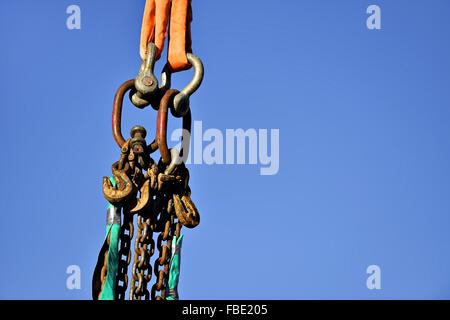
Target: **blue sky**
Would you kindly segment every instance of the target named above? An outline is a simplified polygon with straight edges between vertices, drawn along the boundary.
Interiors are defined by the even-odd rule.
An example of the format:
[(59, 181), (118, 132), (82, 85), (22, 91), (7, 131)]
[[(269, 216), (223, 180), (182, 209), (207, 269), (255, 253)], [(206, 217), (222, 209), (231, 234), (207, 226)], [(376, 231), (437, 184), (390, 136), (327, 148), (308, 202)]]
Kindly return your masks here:
[[(184, 230), (180, 296), (189, 299), (450, 299), (450, 196), (450, 126), (450, 77), (449, 2), (444, 0), (386, 1), (289, 0), (281, 1), (221, 1), (193, 0), (193, 51), (203, 59), (206, 73), (203, 85), (190, 101), (194, 120), (201, 121), (204, 129), (279, 129), (279, 174), (262, 177), (259, 165), (190, 165), (192, 196), (201, 214), (201, 224), (195, 230)], [(90, 299), (92, 273), (103, 238), (106, 204), (101, 191), (101, 177), (110, 174), (110, 165), (119, 159), (119, 151), (112, 137), (110, 121), (114, 92), (121, 83), (136, 76), (139, 66), (139, 32), (144, 1), (74, 1), (8, 1), (0, 2), (0, 89), (0, 133), (3, 143), (1, 196), (2, 201), (0, 291), (1, 299)], [(152, 110), (138, 111), (127, 102), (124, 112), (124, 134), (135, 124), (142, 124), (153, 133), (156, 115)], [(66, 29), (66, 8), (73, 3), (81, 7), (81, 30)], [(368, 30), (366, 8), (373, 3), (381, 7), (382, 30)], [(77, 264), (81, 269), (81, 290), (66, 289), (66, 267)], [(372, 264), (381, 267), (381, 290), (368, 290), (366, 268)], [(181, 89), (193, 73), (174, 74), (173, 86)], [(177, 128), (182, 121), (169, 119), (171, 128)], [(155, 68), (161, 70), (162, 60)]]

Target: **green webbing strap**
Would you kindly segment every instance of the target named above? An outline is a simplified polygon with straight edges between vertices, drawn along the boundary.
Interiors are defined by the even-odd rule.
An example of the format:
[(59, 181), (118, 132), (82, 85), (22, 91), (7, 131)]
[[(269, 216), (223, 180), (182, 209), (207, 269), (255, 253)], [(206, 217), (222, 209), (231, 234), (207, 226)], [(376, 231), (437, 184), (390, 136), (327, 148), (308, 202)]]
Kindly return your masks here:
[[(119, 260), (118, 249), (118, 245), (120, 230), (120, 223), (121, 225), (120, 216), (120, 208), (116, 207), (110, 203), (108, 203), (107, 212), (107, 223), (105, 241), (106, 243), (109, 234), (109, 240), (108, 261), (108, 268), (106, 280), (100, 295), (100, 300), (115, 300), (116, 278), (118, 267)], [(116, 187), (116, 182), (114, 177), (109, 177), (113, 187)]]
[(107, 237), (110, 232), (110, 244), (108, 254), (108, 268), (106, 280), (100, 295), (100, 300), (114, 300), (115, 298), (116, 277), (118, 268), (118, 243), (120, 227), (119, 225), (114, 224), (107, 226)]
[[(99, 254), (92, 281), (92, 294), (94, 300), (100, 299), (101, 300), (115, 300), (116, 279), (118, 268), (119, 259), (118, 250), (118, 245), (121, 221), (121, 208), (108, 203), (106, 223), (106, 235), (101, 249)], [(101, 278), (101, 271), (105, 263), (105, 254), (108, 250), (107, 262), (108, 268), (105, 282), (102, 289)], [(116, 187), (116, 182), (114, 178), (110, 177), (113, 186)], [(108, 236), (109, 238), (109, 246), (108, 243)]]
[(167, 291), (166, 295), (168, 300), (179, 300), (178, 291), (178, 286), (180, 273), (181, 251), (183, 236), (182, 234), (178, 239), (174, 236), (172, 243), (172, 255), (170, 263), (169, 276)]

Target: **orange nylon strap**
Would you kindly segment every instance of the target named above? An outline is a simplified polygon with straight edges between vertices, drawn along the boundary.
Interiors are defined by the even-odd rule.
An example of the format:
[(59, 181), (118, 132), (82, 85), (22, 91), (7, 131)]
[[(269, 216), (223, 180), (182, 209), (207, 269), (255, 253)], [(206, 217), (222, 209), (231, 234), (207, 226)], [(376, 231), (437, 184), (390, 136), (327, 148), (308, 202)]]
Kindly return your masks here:
[(164, 44), (167, 33), (169, 18), (170, 17), (168, 61), (170, 67), (173, 72), (189, 69), (190, 65), (185, 54), (192, 51), (191, 46), (191, 37), (190, 24), (192, 20), (192, 15), (191, 0), (147, 0), (144, 11), (142, 27), (141, 31), (140, 52), (141, 58), (145, 59), (147, 52), (147, 43), (154, 42), (158, 51), (156, 59), (159, 59), (164, 48)]
[(147, 53), (147, 43), (154, 41), (155, 18), (156, 5), (155, 0), (147, 0), (145, 6), (143, 18), (141, 31), (140, 48), (140, 53), (142, 60), (145, 60)]
[(191, 37), (190, 26), (192, 19), (192, 15), (191, 0), (172, 0), (172, 7), (170, 25), (170, 37), (168, 53), (168, 62), (173, 72), (189, 69), (190, 65), (185, 54), (188, 52), (192, 52), (191, 43)]
[(171, 0), (147, 0), (145, 6), (142, 27), (141, 31), (140, 54), (142, 59), (145, 59), (147, 52), (147, 44), (150, 42), (154, 42), (157, 49), (157, 60), (159, 59), (164, 48), (164, 44), (167, 33), (167, 27), (169, 19)]

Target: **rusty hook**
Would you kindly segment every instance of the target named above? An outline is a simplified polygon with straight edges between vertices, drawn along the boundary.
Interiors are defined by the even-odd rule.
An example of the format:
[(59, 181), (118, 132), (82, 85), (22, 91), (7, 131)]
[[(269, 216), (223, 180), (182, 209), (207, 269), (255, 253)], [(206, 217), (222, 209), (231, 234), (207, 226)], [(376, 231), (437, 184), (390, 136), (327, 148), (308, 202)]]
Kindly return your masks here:
[(133, 185), (130, 179), (127, 174), (129, 167), (127, 166), (123, 169), (119, 169), (119, 161), (114, 163), (112, 167), (113, 175), (117, 183), (117, 188), (113, 187), (113, 186), (109, 178), (103, 176), (103, 193), (105, 198), (110, 202), (114, 204), (122, 203), (124, 201), (128, 199), (132, 196), (134, 190)]
[(179, 194), (173, 194), (173, 203), (175, 208), (175, 212), (178, 219), (183, 225), (189, 228), (195, 228), (200, 222), (200, 216), (198, 211), (195, 205), (191, 199), (188, 195), (181, 195), (181, 199)]

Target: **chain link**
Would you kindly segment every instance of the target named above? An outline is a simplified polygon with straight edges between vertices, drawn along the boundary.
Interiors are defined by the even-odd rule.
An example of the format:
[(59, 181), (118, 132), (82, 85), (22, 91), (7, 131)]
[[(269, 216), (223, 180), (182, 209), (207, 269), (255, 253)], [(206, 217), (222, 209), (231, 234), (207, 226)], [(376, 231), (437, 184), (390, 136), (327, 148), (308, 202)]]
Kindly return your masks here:
[[(116, 300), (125, 300), (129, 283), (128, 299), (133, 300), (165, 300), (168, 282), (173, 238), (180, 238), (182, 224), (192, 229), (199, 223), (198, 213), (190, 198), (190, 190), (188, 185), (189, 173), (184, 164), (177, 164), (167, 171), (168, 165), (161, 162), (156, 166), (149, 156), (145, 161), (139, 154), (134, 154), (132, 146), (133, 140), (128, 140), (126, 146), (122, 150), (121, 160), (118, 164), (113, 166), (113, 174), (118, 177), (118, 185), (115, 189), (109, 183), (104, 184), (104, 193), (123, 208), (123, 216), (119, 239), (119, 254), (118, 273), (116, 279)], [(105, 281), (108, 267), (106, 260), (101, 272), (102, 286)], [(137, 232), (133, 248), (131, 247), (134, 234), (134, 228), (133, 219), (136, 213)], [(131, 270), (131, 277), (129, 282), (128, 268), (131, 262), (131, 256), (134, 251), (134, 257)], [(155, 282), (149, 291), (149, 283), (155, 275)], [(152, 258), (157, 250), (158, 254), (152, 263)], [(147, 173), (142, 173), (145, 168)]]
[(169, 273), (171, 254), (172, 240), (174, 236), (179, 237), (181, 232), (181, 224), (177, 221), (173, 204), (171, 197), (172, 193), (169, 188), (165, 193), (164, 191), (158, 194), (161, 206), (158, 211), (159, 217), (156, 224), (160, 232), (157, 238), (156, 246), (159, 254), (157, 259), (155, 259), (154, 266), (154, 274), (156, 277), (156, 283), (152, 286), (151, 295), (152, 300), (162, 300), (166, 298), (165, 296)]
[[(189, 98), (201, 84), (203, 77), (203, 66), (201, 60), (189, 52), (186, 57), (195, 70), (193, 80), (181, 91), (170, 89), (170, 70), (164, 68), (161, 88), (153, 74), (154, 47), (149, 47), (149, 52), (153, 52), (143, 64), (144, 72), (140, 72), (137, 79), (125, 82), (116, 92), (113, 108), (113, 137), (121, 149), (120, 159), (112, 165), (112, 169), (115, 185), (108, 177), (103, 177), (103, 195), (112, 205), (122, 208), (123, 217), (119, 235), (118, 265), (115, 295), (116, 300), (125, 300), (129, 284), (128, 298), (132, 300), (153, 299), (165, 299), (172, 253), (172, 240), (180, 238), (182, 225), (192, 229), (200, 223), (200, 217), (196, 207), (190, 198), (189, 179), (189, 172), (184, 164), (182, 155), (189, 152), (189, 141), (183, 132), (182, 144), (180, 152), (174, 148), (169, 150), (167, 143), (167, 122), (169, 109), (174, 117), (183, 117), (183, 130), (190, 133), (192, 121), (189, 104)], [(147, 144), (146, 139), (147, 131), (141, 126), (134, 126), (130, 132), (131, 139), (125, 140), (121, 129), (123, 100), (125, 95), (130, 90), (131, 101), (141, 109), (150, 103), (154, 109), (158, 111), (156, 133), (153, 143)], [(97, 279), (94, 290), (103, 289), (108, 274), (108, 251), (105, 251), (104, 266), (98, 265), (94, 273)], [(152, 153), (159, 149), (161, 160), (156, 164), (151, 157)], [(137, 232), (133, 247), (132, 242), (134, 234), (133, 216), (136, 215)], [(134, 257), (129, 280), (129, 269), (132, 253)], [(155, 278), (153, 286), (149, 287), (152, 278)]]
[(132, 280), (130, 286), (129, 300), (141, 300), (143, 296), (147, 301), (151, 295), (147, 288), (147, 284), (151, 280), (152, 274), (152, 268), (150, 260), (155, 250), (155, 243), (153, 239), (153, 232), (151, 228), (151, 210), (146, 210), (146, 211), (137, 215), (137, 224), (138, 228), (134, 248), (134, 260), (132, 270)]
[(125, 300), (126, 291), (128, 286), (128, 267), (130, 263), (131, 259), (131, 241), (133, 237), (134, 229), (133, 221), (133, 217), (128, 211), (124, 209), (123, 212), (123, 222), (121, 227), (120, 236), (119, 252), (119, 257), (118, 272), (116, 280), (116, 300)]

